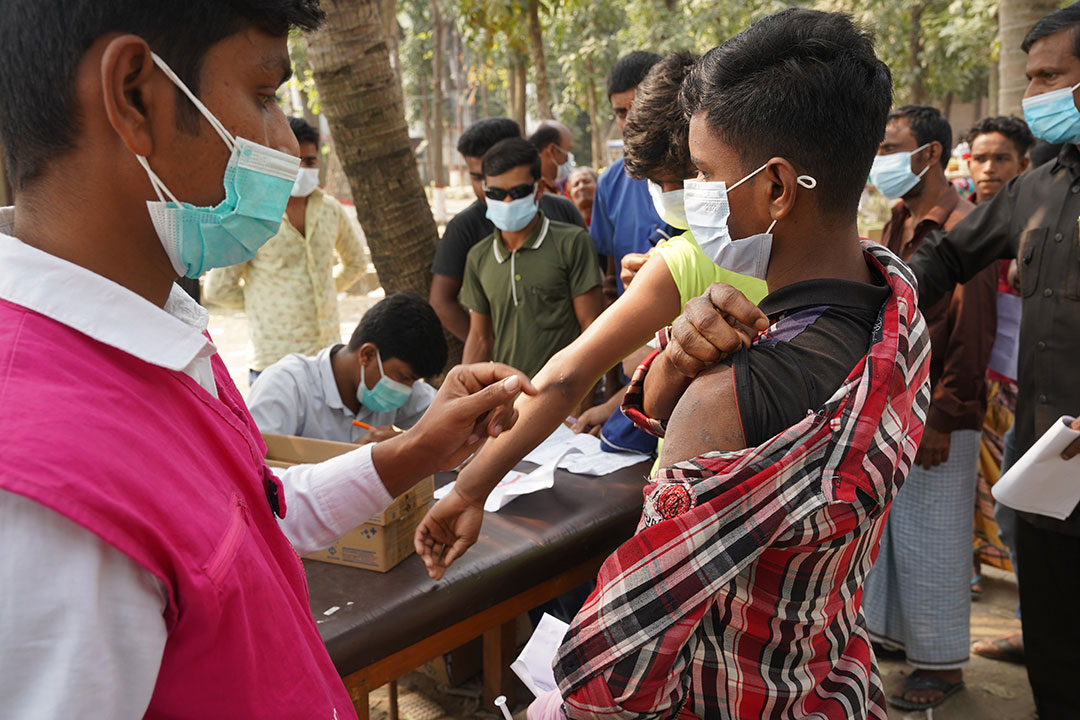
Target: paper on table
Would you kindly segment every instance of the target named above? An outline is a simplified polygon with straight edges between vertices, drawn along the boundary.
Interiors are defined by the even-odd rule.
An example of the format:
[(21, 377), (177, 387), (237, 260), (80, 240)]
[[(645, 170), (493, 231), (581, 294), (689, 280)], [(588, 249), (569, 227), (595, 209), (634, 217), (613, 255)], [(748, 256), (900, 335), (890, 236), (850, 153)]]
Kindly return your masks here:
[[(562, 455), (563, 459), (557, 466), (574, 474), (593, 475), (604, 475), (649, 459), (649, 456), (638, 453), (609, 453), (602, 450), (599, 438), (586, 433), (575, 434), (565, 425), (561, 425), (542, 443), (524, 458), (525, 461), (542, 464)], [(565, 454), (567, 448), (577, 449), (577, 453)]]
[(996, 500), (1016, 510), (1044, 515), (1061, 520), (1067, 519), (1080, 501), (1080, 457), (1065, 462), (1060, 455), (1068, 445), (1080, 435), (1080, 431), (1073, 430), (1068, 426), (1075, 418), (1062, 417), (1006, 472), (992, 488), (992, 494)]
[[(554, 483), (554, 473), (558, 463), (568, 454), (580, 451), (573, 447), (563, 447), (555, 458), (528, 473), (514, 471), (508, 472), (487, 497), (483, 509), (488, 512), (496, 512), (517, 497), (553, 487)], [(455, 482), (451, 482), (435, 491), (434, 498), (440, 499), (449, 493)]]
[(550, 615), (545, 613), (517, 659), (511, 664), (511, 668), (515, 673), (536, 697), (553, 690), (557, 689), (553, 671), (553, 661), (570, 625)]

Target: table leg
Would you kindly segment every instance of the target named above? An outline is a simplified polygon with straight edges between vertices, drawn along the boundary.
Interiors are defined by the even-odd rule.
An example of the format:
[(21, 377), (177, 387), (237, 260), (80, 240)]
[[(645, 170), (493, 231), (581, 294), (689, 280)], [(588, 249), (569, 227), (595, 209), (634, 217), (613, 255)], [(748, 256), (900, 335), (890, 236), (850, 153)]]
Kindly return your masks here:
[(492, 710), (494, 699), (499, 695), (507, 695), (507, 707), (514, 707), (514, 687), (512, 683), (512, 672), (509, 666), (513, 662), (516, 640), (516, 620), (511, 620), (483, 633), (483, 703), (485, 709)]
[(399, 720), (398, 701), (398, 688), (397, 681), (395, 680), (389, 683), (388, 693), (389, 695), (389, 720)]
[(370, 715), (369, 700), (369, 693), (365, 690), (353, 688), (349, 692), (354, 705), (355, 710), (359, 720), (369, 720)]

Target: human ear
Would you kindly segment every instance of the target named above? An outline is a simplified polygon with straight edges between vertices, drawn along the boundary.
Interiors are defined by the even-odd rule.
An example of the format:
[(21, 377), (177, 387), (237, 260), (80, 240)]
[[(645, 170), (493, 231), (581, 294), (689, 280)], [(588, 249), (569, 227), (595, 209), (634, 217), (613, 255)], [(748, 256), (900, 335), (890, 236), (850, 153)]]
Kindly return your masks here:
[(134, 35), (121, 35), (108, 42), (102, 54), (99, 67), (101, 75), (102, 99), (108, 121), (128, 149), (136, 155), (149, 156), (153, 149), (153, 141), (149, 118), (152, 107), (161, 105), (160, 83), (151, 83), (155, 68), (149, 48), (144, 39)]
[(1019, 173), (1025, 172), (1028, 168), (1030, 164), (1030, 157), (1025, 156), (1020, 159), (1019, 164)]
[(783, 158), (775, 157), (769, 160), (764, 171), (763, 171), (770, 183), (771, 196), (769, 210), (772, 219), (778, 221), (787, 216), (793, 208), (799, 188), (798, 178), (799, 174), (789, 161)]

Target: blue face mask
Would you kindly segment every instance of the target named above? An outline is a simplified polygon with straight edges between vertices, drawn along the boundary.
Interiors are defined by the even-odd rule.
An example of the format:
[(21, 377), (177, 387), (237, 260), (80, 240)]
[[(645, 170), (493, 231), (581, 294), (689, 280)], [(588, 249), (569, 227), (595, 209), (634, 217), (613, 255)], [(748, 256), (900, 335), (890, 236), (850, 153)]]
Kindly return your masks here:
[(911, 169), (911, 157), (928, 146), (929, 142), (910, 152), (898, 152), (886, 155), (875, 156), (870, 173), (870, 181), (882, 195), (891, 200), (901, 198), (915, 187), (929, 168), (929, 164), (917, 176)]
[(380, 355), (377, 350), (377, 360), (380, 373), (380, 378), (372, 389), (367, 388), (364, 375), (364, 367), (361, 365), (361, 378), (357, 393), (357, 399), (365, 407), (375, 412), (389, 412), (401, 408), (411, 395), (411, 387), (403, 383), (391, 379), (384, 373)]
[(1075, 143), (1080, 141), (1080, 113), (1074, 101), (1073, 93), (1080, 85), (1079, 83), (1069, 88), (1063, 88), (1024, 99), (1022, 103), (1025, 119), (1030, 129), (1035, 136), (1049, 143)]
[(153, 61), (187, 96), (207, 120), (231, 151), (224, 177), (225, 199), (215, 207), (200, 207), (179, 200), (150, 168), (146, 157), (136, 157), (148, 175), (160, 200), (146, 203), (152, 222), (176, 273), (181, 276), (197, 278), (210, 269), (238, 264), (254, 258), (258, 249), (277, 233), (299, 169), (299, 158), (278, 151), (243, 138), (233, 137), (157, 54), (152, 54)]
[(527, 226), (537, 214), (538, 206), (534, 196), (529, 196), (510, 201), (500, 201), (487, 198), (487, 204), (486, 217), (500, 230), (513, 232), (521, 230)]

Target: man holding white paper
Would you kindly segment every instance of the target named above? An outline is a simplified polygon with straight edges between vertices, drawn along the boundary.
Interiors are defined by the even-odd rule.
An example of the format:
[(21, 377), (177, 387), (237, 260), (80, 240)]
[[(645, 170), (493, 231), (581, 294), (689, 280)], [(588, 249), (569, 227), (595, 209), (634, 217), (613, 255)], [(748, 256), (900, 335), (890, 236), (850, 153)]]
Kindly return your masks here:
[[(1076, 372), (1080, 343), (1080, 164), (1080, 114), (1074, 93), (1080, 85), (1080, 2), (1043, 17), (1026, 36), (1022, 46), (1028, 56), (1026, 72), (1030, 82), (1023, 101), (1025, 118), (1033, 133), (1048, 142), (1065, 144), (1057, 159), (1016, 178), (947, 233), (929, 237), (910, 264), (919, 282), (921, 307), (929, 307), (957, 282), (963, 282), (999, 258), (1017, 258), (1022, 296), (1021, 344), (1015, 429), (1018, 452), (1025, 452), (1061, 418), (1080, 414), (1080, 377)], [(1029, 676), (1041, 719), (1080, 717), (1080, 618), (1075, 609), (1075, 599), (1080, 593), (1080, 512), (1073, 510), (1066, 520), (1023, 512), (1017, 528), (1017, 551), (1023, 571), (1019, 575), (1025, 651)], [(1061, 449), (1063, 480), (1080, 483), (1079, 438)], [(1072, 420), (1071, 429), (1080, 431), (1080, 421)]]

